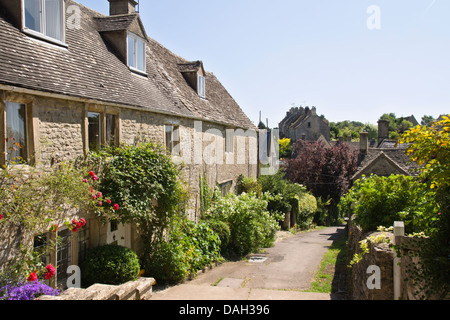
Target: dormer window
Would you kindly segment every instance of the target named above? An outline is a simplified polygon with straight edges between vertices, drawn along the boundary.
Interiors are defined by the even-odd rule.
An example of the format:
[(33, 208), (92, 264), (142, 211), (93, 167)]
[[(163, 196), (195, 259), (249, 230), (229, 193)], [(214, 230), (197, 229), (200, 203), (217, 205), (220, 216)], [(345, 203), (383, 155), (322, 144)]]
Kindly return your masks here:
[(198, 95), (203, 98), (207, 97), (206, 96), (205, 85), (205, 77), (200, 75), (198, 75)]
[(24, 0), (24, 31), (37, 36), (52, 40), (56, 40), (59, 42), (64, 42), (64, 5), (63, 0)]
[(128, 32), (127, 37), (127, 60), (128, 66), (132, 69), (145, 73), (146, 69), (145, 56), (146, 58), (145, 50), (146, 46), (145, 44), (145, 40), (136, 35), (132, 33)]

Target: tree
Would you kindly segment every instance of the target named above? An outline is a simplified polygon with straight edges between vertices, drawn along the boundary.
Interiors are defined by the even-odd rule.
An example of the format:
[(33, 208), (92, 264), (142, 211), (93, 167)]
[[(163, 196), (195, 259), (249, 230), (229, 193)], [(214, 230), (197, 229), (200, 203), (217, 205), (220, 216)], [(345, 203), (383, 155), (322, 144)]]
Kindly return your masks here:
[[(352, 151), (347, 144), (340, 144), (326, 148), (323, 142), (309, 142), (300, 140), (295, 145), (292, 159), (289, 160), (286, 169), (286, 177), (291, 181), (304, 185), (311, 191), (316, 198), (327, 199), (331, 199), (329, 209), (334, 213), (341, 197), (348, 191), (351, 184), (351, 177), (356, 172), (357, 164), (357, 151)], [(330, 219), (335, 220), (339, 217), (335, 216)]]
[(418, 276), (426, 279), (427, 286), (425, 289), (427, 293), (438, 294), (445, 299), (448, 299), (450, 294), (450, 246), (450, 115), (442, 117), (442, 120), (430, 123), (430, 125), (417, 126), (404, 133), (398, 143), (410, 144), (406, 153), (420, 166), (419, 171), (419, 179), (428, 185), (430, 189), (436, 192), (436, 196), (435, 200), (440, 209), (439, 213), (432, 218), (433, 226), (428, 230), (429, 238), (420, 248), (420, 253), (421, 265), (417, 272)]

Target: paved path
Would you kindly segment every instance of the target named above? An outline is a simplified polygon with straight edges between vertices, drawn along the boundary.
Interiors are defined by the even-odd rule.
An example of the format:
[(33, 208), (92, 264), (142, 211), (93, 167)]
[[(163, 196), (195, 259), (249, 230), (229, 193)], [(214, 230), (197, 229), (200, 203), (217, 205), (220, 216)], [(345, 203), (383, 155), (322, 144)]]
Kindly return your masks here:
[(344, 226), (339, 227), (331, 227), (324, 229), (290, 236), (275, 243), (274, 247), (266, 249), (264, 253), (250, 255), (248, 260), (235, 262), (226, 262), (197, 276), (194, 280), (158, 292), (157, 287), (151, 300), (329, 300), (333, 298), (328, 294), (301, 292), (299, 291), (308, 289), (325, 253), (334, 240), (338, 239), (344, 232)]

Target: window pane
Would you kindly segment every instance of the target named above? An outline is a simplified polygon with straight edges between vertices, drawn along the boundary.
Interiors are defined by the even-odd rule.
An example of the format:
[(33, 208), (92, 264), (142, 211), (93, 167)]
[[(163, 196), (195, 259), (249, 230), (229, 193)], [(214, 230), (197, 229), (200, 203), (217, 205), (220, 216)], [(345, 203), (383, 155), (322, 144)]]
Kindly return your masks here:
[(101, 118), (100, 113), (96, 113), (90, 112), (88, 114), (88, 136), (89, 150), (99, 150), (101, 146)]
[(6, 114), (6, 135), (7, 141), (6, 145), (7, 149), (7, 160), (13, 163), (18, 163), (22, 162), (27, 159), (26, 146), (26, 109), (25, 105), (11, 102), (6, 102), (5, 108)]
[(137, 69), (143, 71), (145, 71), (145, 44), (143, 41), (139, 40), (137, 40)]
[(46, 28), (45, 35), (58, 40), (62, 41), (62, 23), (61, 14), (62, 10), (61, 5), (61, 0), (45, 0), (45, 14)]
[(136, 56), (135, 39), (130, 36), (128, 36), (128, 66), (136, 68), (135, 58)]
[(166, 146), (170, 153), (172, 152), (172, 126), (168, 125), (166, 125), (165, 128), (165, 134), (166, 142)]
[(67, 272), (67, 268), (72, 264), (72, 245), (71, 238), (72, 240), (71, 231), (66, 229), (57, 233), (60, 238), (60, 242), (57, 247), (57, 285), (61, 286), (64, 288), (66, 288), (68, 276)]
[(198, 92), (199, 96), (204, 97), (205, 97), (205, 78), (202, 76), (198, 76)]
[(42, 10), (41, 5), (41, 0), (25, 0), (24, 3), (25, 9), (24, 7), (25, 17), (25, 26), (30, 29), (34, 30), (38, 32), (42, 32), (42, 28), (41, 13)]
[(107, 114), (106, 117), (106, 141), (107, 145), (111, 146), (115, 146), (116, 144), (116, 117), (115, 115)]

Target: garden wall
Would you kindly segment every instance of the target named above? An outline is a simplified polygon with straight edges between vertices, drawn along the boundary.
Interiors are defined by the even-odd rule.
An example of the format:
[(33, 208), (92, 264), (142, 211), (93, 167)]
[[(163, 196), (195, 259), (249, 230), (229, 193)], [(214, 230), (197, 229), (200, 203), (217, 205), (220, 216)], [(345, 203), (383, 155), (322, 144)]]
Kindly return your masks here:
[[(381, 234), (385, 234), (389, 239), (389, 244), (385, 242), (376, 244), (372, 242), (368, 241), (368, 246), (369, 252), (363, 255), (361, 261), (353, 265), (349, 270), (348, 282), (349, 296), (354, 300), (416, 300), (425, 298), (418, 288), (418, 284), (415, 285), (408, 272), (413, 267), (420, 263), (417, 253), (417, 248), (413, 241), (413, 237), (404, 235), (404, 226), (402, 222), (394, 224), (394, 233), (388, 232), (377, 232), (363, 233), (360, 227), (354, 224), (351, 218), (348, 224), (349, 235), (348, 242), (347, 266), (356, 253), (361, 253), (360, 241)], [(368, 272), (369, 266), (378, 266), (380, 269), (380, 274), (381, 284), (380, 289), (370, 289), (367, 283), (373, 272)], [(393, 244), (400, 248), (398, 256), (390, 244)], [(434, 297), (428, 297), (430, 300)]]
[[(349, 296), (354, 300), (394, 300), (393, 273), (393, 268), (394, 250), (390, 248), (387, 243), (374, 244), (370, 242), (368, 244), (369, 253), (363, 255), (361, 261), (353, 265), (349, 270), (348, 282)], [(348, 224), (349, 231), (347, 265), (349, 264), (355, 253), (361, 253), (359, 242), (370, 236), (375, 236), (382, 232), (363, 233), (360, 227), (356, 225), (350, 220)], [(369, 266), (378, 266), (380, 269), (380, 289), (371, 289), (366, 283), (373, 273), (368, 271)], [(384, 232), (392, 239), (393, 233)]]

